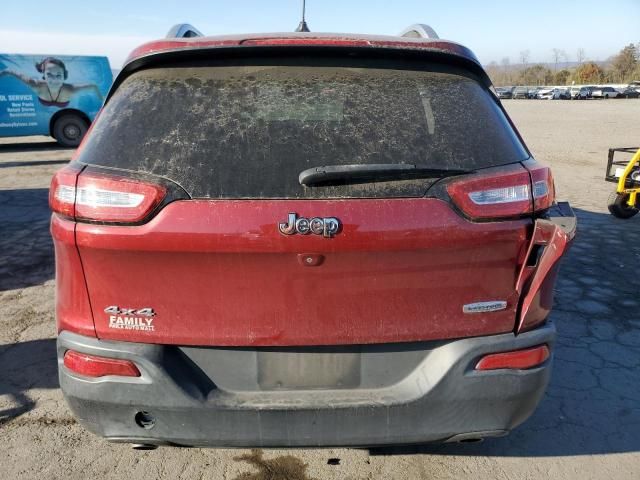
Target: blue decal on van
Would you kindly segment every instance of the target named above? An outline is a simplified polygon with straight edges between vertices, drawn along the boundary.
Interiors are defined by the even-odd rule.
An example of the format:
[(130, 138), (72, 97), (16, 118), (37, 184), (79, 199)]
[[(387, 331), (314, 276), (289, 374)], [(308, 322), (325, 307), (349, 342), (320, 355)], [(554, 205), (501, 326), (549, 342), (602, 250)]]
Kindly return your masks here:
[(60, 111), (80, 111), (91, 122), (99, 110), (110, 87), (113, 79), (107, 57), (40, 55), (14, 55), (0, 54), (0, 136), (49, 135), (53, 126), (51, 122), (53, 116)]

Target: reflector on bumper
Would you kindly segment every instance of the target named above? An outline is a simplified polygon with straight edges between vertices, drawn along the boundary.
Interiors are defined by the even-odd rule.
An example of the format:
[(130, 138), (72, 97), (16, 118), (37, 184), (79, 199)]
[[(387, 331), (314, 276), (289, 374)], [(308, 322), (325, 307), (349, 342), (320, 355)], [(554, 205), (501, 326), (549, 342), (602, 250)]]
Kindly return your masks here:
[(550, 354), (549, 349), (547, 345), (542, 345), (526, 349), (487, 355), (480, 359), (475, 368), (477, 370), (515, 369), (523, 370), (535, 367), (543, 363), (549, 358)]
[(64, 356), (64, 366), (73, 372), (82, 375), (92, 377), (99, 377), (111, 375), (134, 377), (140, 377), (140, 372), (133, 362), (126, 360), (115, 359), (90, 355), (77, 352), (69, 349)]

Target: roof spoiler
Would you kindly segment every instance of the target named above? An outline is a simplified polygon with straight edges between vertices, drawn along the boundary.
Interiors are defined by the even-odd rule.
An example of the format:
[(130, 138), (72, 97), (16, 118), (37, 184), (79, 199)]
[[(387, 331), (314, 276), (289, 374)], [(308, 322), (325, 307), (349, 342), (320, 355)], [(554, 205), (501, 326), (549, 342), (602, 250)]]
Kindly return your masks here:
[[(402, 31), (399, 36), (403, 37), (412, 38), (439, 39), (439, 37), (433, 28), (425, 24), (413, 24)], [(204, 35), (197, 29), (189, 24), (184, 23), (174, 25), (169, 31), (166, 36), (166, 38), (184, 38), (201, 37)]]
[(399, 36), (403, 37), (414, 38), (435, 39), (439, 39), (439, 37), (433, 28), (428, 25), (424, 24), (413, 24), (402, 31)]
[(165, 38), (185, 38), (200, 37), (205, 36), (197, 29), (189, 24), (184, 23), (182, 24), (177, 24), (172, 27), (167, 34)]

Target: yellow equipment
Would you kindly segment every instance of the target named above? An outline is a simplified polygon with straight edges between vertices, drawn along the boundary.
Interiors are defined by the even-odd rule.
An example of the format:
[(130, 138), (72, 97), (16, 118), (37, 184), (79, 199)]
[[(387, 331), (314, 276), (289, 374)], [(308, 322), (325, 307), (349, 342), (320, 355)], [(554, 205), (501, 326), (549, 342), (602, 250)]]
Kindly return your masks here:
[[(640, 198), (638, 194), (640, 193), (640, 148), (633, 147), (631, 148), (617, 148), (609, 149), (607, 172), (604, 180), (617, 183), (617, 190), (609, 196), (608, 207), (611, 214), (618, 218), (628, 219), (632, 217), (638, 213), (640, 206)], [(634, 153), (633, 157), (628, 161), (614, 160), (615, 152), (630, 153)]]

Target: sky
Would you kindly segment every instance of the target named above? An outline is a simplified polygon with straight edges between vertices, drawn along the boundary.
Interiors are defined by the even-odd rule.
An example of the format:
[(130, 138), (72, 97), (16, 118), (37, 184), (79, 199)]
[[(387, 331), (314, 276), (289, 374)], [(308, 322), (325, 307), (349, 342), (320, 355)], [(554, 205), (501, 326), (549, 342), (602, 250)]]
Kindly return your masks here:
[[(395, 35), (411, 24), (424, 23), (431, 25), (441, 38), (455, 41), (472, 49), (484, 65), (509, 57), (511, 64), (521, 63), (520, 52), (529, 50), (529, 62), (552, 62), (552, 49), (557, 48), (566, 51), (568, 61), (576, 61), (577, 49), (583, 48), (587, 60), (605, 60), (630, 43), (640, 43), (640, 0), (577, 1), (537, 0), (533, 2), (477, 0), (307, 0), (306, 17), (310, 30), (318, 32), (345, 32)], [(83, 0), (29, 0), (22, 2), (5, 0), (0, 7), (0, 53), (77, 54), (108, 55), (112, 68), (119, 69), (130, 51), (141, 43), (165, 36), (170, 27), (177, 23), (190, 23), (207, 35), (293, 31), (300, 20), (301, 0), (246, 0), (224, 1), (112, 0), (99, 2)]]

